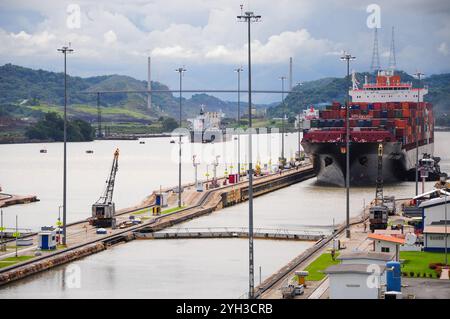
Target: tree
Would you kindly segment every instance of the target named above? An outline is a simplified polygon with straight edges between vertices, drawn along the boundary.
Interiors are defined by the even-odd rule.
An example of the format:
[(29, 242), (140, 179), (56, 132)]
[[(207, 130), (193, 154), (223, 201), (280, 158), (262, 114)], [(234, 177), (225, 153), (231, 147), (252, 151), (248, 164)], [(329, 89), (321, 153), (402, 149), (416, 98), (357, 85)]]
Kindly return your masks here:
[(173, 119), (174, 118), (168, 117), (162, 121), (162, 125), (163, 131), (168, 132), (175, 130), (178, 126), (178, 122)]
[[(27, 138), (37, 140), (43, 140), (64, 141), (64, 120), (56, 113), (50, 112), (45, 114), (44, 118), (39, 121), (33, 126), (26, 130), (25, 135)], [(73, 121), (68, 121), (67, 126), (67, 141), (93, 141), (94, 130), (90, 124), (82, 120), (77, 119)]]

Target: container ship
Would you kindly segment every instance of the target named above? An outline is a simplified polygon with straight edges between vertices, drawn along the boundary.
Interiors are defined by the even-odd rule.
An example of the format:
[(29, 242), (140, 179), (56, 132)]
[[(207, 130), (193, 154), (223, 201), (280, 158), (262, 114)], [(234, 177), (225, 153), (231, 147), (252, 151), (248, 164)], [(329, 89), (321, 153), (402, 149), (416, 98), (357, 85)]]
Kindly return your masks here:
[(226, 131), (221, 124), (221, 120), (225, 115), (221, 112), (209, 112), (205, 111), (205, 106), (201, 105), (199, 114), (196, 118), (188, 119), (190, 131), (190, 137), (191, 143), (202, 143), (223, 142), (228, 141), (231, 137), (231, 135), (226, 133)]
[[(352, 88), (348, 91), (351, 99), (349, 103), (350, 149), (350, 184), (363, 186), (375, 184), (377, 176), (377, 152), (379, 143), (383, 143), (383, 180), (387, 183), (393, 183), (409, 179), (415, 175), (416, 151), (416, 142), (418, 142), (418, 152), (420, 157), (433, 157), (434, 149), (434, 120), (432, 107), (430, 103), (424, 102), (423, 98), (428, 92), (428, 87), (414, 88), (412, 83), (402, 83), (399, 75), (395, 74), (393, 70), (377, 72), (376, 83), (369, 83), (366, 75), (364, 85), (360, 88), (355, 75), (352, 75)], [(301, 142), (302, 146), (313, 162), (319, 182), (340, 186), (345, 186), (346, 165), (346, 108), (338, 102), (334, 102), (319, 112), (319, 117), (310, 120), (309, 129), (305, 130)]]

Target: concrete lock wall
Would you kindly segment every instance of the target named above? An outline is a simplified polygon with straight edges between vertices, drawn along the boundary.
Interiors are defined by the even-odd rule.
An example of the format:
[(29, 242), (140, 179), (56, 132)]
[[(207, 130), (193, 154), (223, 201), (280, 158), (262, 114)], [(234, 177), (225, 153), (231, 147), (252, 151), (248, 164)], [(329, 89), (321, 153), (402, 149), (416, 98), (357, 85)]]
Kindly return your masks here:
[(47, 269), (73, 261), (96, 253), (105, 249), (105, 245), (101, 243), (94, 244), (70, 251), (60, 255), (52, 256), (54, 257), (43, 258), (42, 260), (34, 262), (12, 270), (0, 274), (0, 286), (1, 286), (9, 282), (14, 281), (38, 273)]

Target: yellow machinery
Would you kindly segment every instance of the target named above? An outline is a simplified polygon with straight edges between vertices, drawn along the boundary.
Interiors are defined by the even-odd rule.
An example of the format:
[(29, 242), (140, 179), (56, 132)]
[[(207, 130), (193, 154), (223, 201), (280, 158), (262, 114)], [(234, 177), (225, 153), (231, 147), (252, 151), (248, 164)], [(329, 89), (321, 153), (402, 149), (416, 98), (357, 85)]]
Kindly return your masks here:
[(159, 206), (156, 206), (152, 207), (152, 212), (153, 216), (157, 216), (161, 214), (161, 207)]

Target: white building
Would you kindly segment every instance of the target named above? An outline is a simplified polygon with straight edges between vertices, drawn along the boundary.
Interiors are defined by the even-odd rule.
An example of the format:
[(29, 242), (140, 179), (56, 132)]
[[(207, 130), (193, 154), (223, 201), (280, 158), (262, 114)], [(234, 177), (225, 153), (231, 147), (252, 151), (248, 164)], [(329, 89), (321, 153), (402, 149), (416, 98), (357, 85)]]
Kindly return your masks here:
[(448, 224), (445, 228), (445, 225), (431, 225), (425, 226), (423, 231), (424, 237), (424, 251), (430, 251), (443, 252), (445, 249), (445, 239), (447, 242), (447, 247), (450, 247), (450, 241), (448, 236), (448, 232), (450, 228)]
[[(423, 211), (423, 225), (428, 226), (434, 223), (439, 223), (445, 221), (445, 215), (446, 197), (438, 197), (434, 198), (422, 202), (419, 206)], [(450, 196), (448, 196), (447, 200), (450, 200)], [(448, 215), (447, 218), (448, 221)]]
[(450, 228), (450, 222), (448, 216), (448, 211), (447, 203), (450, 199), (450, 196), (443, 196), (439, 197), (433, 198), (422, 202), (419, 206), (423, 211), (423, 218), (424, 249), (426, 251), (445, 251), (445, 243), (447, 240), (447, 247), (450, 247), (449, 244), (448, 232)]
[(397, 237), (379, 234), (369, 234), (367, 238), (373, 240), (374, 247), (374, 251), (376, 252), (383, 253), (395, 253), (395, 261), (399, 261), (399, 253), (400, 249), (399, 247), (405, 243), (405, 239)]
[(381, 285), (382, 279), (385, 275), (385, 266), (381, 265), (349, 264), (340, 264), (331, 266), (324, 271), (328, 274), (330, 283), (329, 286), (329, 295), (330, 299), (379, 299), (381, 295)]
[[(374, 265), (385, 266), (387, 262), (394, 260), (395, 256), (395, 252), (384, 253), (386, 252), (378, 252), (368, 251), (370, 252), (362, 251), (357, 252), (343, 253), (335, 259), (340, 260), (343, 265), (347, 264), (362, 265)], [(381, 277), (381, 284), (386, 284), (386, 272)]]
[(395, 257), (394, 252), (364, 252), (360, 251), (362, 252), (357, 252), (343, 253), (336, 258), (337, 260), (341, 260), (341, 264), (359, 264), (366, 265), (375, 264), (385, 266), (386, 262), (393, 261)]

